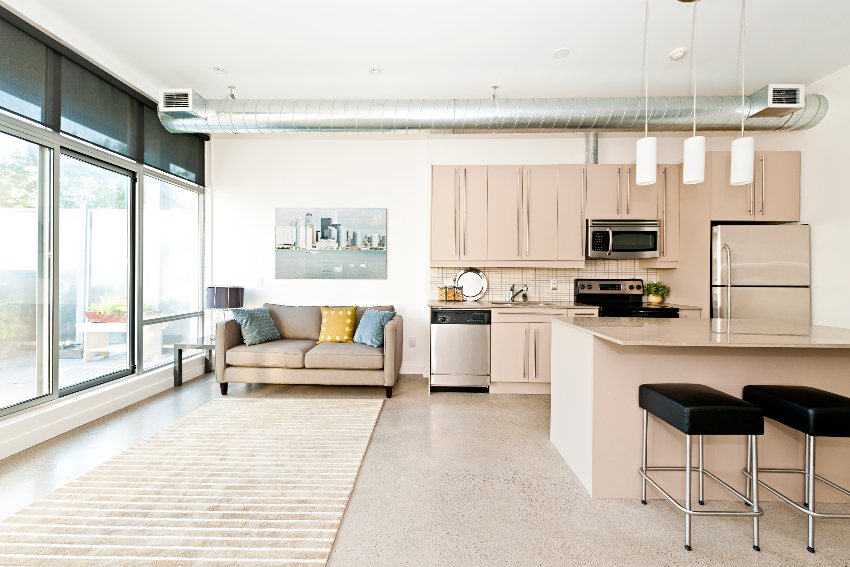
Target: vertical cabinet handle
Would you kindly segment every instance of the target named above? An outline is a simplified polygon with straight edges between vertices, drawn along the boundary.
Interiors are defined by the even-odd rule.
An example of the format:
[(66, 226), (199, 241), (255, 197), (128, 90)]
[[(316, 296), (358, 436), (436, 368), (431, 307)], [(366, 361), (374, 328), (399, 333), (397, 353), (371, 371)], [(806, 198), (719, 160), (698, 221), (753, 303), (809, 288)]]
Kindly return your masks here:
[(530, 256), (530, 205), (531, 179), (531, 171), (529, 168), (527, 176), (527, 185), (525, 191), (525, 218), (526, 222), (525, 227), (525, 252), (526, 256)]
[(453, 227), (454, 231), (453, 244), (453, 255), (458, 256), (459, 254), (458, 222), (459, 210), (458, 212), (459, 204), (459, 181), (458, 168), (454, 168), (454, 189), (453, 193), (454, 201), (454, 223)]
[(617, 193), (616, 208), (616, 212), (619, 216), (620, 212), (621, 192), (621, 168), (617, 168)]
[(667, 170), (666, 167), (662, 169), (664, 181), (663, 185), (661, 219), (659, 225), (661, 245), (661, 257), (664, 257), (666, 253), (666, 217), (667, 195)]
[(766, 168), (766, 156), (763, 155), (761, 158), (761, 207), (760, 212), (763, 217), (765, 213), (765, 202), (766, 192), (765, 188), (766, 182), (765, 176)]
[(522, 182), (521, 180), (522, 170), (520, 167), (517, 171), (517, 206), (516, 210), (517, 214), (517, 229), (516, 233), (517, 249), (517, 258), (521, 257), (521, 218), (522, 196)]
[(732, 319), (732, 273), (731, 250), (727, 243), (722, 245), (725, 252), (727, 261), (727, 276), (728, 284), (726, 287), (727, 311), (727, 319)]
[(631, 179), (631, 168), (627, 168), (627, 189), (626, 210), (626, 214), (630, 214), (630, 201)]
[(535, 328), (534, 333), (533, 363), (533, 373), (531, 377), (532, 381), (537, 379), (537, 368), (538, 368), (537, 364), (538, 344), (539, 330)]
[(465, 257), (467, 254), (467, 234), (468, 230), (467, 226), (468, 212), (468, 196), (467, 173), (467, 168), (464, 168), (463, 183), (464, 183), (463, 198), (463, 239), (461, 255)]
[(754, 212), (754, 208), (755, 198), (754, 183), (749, 184), (748, 208), (748, 214), (753, 216)]
[(580, 230), (581, 251), (580, 256), (584, 258), (585, 252), (585, 238), (586, 234), (585, 221), (586, 208), (587, 186), (587, 174), (586, 169), (584, 166), (581, 170), (582, 175), (581, 198), (580, 223), (579, 222)]
[(523, 378), (528, 379), (529, 375), (529, 370), (528, 372), (529, 364), (529, 329), (527, 326), (524, 330), (524, 359)]

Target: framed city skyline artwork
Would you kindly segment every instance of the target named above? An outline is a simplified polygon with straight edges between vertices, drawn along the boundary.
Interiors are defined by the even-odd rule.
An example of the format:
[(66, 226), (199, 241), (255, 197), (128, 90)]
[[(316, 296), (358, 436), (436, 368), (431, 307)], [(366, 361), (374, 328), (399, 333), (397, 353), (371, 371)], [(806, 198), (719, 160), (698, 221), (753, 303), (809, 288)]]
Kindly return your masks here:
[(387, 208), (276, 208), (275, 213), (275, 279), (387, 279), (386, 251), (387, 247)]

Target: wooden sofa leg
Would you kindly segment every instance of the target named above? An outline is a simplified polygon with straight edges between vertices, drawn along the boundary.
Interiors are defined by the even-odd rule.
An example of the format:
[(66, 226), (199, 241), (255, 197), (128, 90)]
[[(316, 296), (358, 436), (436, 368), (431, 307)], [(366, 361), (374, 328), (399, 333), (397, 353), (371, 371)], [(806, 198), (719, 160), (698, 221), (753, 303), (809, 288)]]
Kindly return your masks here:
[(221, 393), (223, 396), (226, 396), (228, 392), (228, 383), (220, 383), (220, 387)]
[(386, 398), (392, 398), (393, 388), (392, 386), (387, 386), (386, 389)]

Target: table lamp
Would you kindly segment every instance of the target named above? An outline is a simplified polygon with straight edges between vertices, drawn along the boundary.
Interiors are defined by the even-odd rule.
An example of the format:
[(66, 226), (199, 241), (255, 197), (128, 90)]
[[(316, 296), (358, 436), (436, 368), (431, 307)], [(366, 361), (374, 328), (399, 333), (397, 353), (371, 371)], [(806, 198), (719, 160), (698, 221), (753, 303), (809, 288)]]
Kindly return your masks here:
[(243, 306), (244, 294), (244, 287), (237, 287), (210, 286), (206, 290), (206, 299), (205, 304), (208, 309), (212, 309), (214, 312), (212, 339), (215, 340), (215, 329), (218, 323), (224, 320), (226, 310)]

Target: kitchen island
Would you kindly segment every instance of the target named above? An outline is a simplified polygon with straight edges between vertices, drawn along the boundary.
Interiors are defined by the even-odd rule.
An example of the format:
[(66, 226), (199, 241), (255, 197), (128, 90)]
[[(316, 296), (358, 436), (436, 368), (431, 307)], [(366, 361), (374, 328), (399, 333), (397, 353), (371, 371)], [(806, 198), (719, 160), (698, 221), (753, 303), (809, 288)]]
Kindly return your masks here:
[[(551, 441), (593, 498), (639, 498), (641, 485), (638, 470), (641, 459), (642, 410), (638, 406), (639, 384), (673, 382), (700, 383), (739, 397), (746, 384), (807, 385), (850, 396), (850, 330), (763, 320), (604, 318), (555, 317), (552, 326)], [(802, 467), (804, 450), (803, 434), (766, 419), (764, 436), (758, 440), (761, 467)], [(743, 437), (705, 437), (705, 467), (744, 490), (745, 441)], [(684, 435), (650, 416), (649, 466), (684, 466)], [(850, 440), (838, 438), (818, 438), (818, 474), (843, 485), (850, 485)], [(798, 475), (770, 475), (766, 480), (793, 498), (802, 499), (802, 481)], [(682, 473), (658, 473), (666, 488), (675, 496), (683, 493)], [(706, 484), (706, 499), (727, 499), (731, 496), (713, 483)], [(845, 501), (826, 487), (819, 492), (818, 501)], [(652, 490), (649, 497), (661, 497)]]

